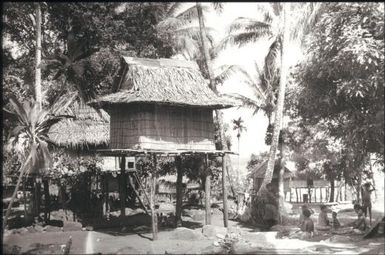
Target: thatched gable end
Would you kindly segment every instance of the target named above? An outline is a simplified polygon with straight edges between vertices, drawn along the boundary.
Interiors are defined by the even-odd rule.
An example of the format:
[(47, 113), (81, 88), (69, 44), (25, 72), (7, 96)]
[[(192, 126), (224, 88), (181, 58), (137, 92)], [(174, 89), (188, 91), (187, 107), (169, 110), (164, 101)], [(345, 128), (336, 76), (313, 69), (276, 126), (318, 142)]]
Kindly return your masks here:
[(48, 134), (49, 138), (57, 145), (63, 147), (70, 148), (95, 147), (100, 146), (105, 147), (109, 144), (110, 134), (110, 116), (102, 109), (99, 113), (94, 109), (87, 105), (76, 102), (71, 105), (69, 114), (74, 116), (74, 118), (61, 120), (61, 121), (51, 127)]
[(123, 56), (125, 67), (119, 84), (116, 92), (99, 98), (90, 102), (91, 105), (104, 108), (114, 104), (147, 103), (163, 104), (185, 106), (195, 106), (216, 109), (228, 108), (236, 105), (231, 99), (219, 97), (208, 87), (208, 83), (202, 76), (197, 65), (193, 62), (169, 59), (152, 59), (134, 58)]

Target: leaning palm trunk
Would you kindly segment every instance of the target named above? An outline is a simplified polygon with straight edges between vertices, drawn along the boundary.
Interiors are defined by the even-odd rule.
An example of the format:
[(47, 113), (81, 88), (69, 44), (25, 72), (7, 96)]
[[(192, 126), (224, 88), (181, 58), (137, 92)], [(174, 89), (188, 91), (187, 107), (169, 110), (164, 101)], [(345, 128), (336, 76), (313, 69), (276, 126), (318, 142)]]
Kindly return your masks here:
[(4, 219), (3, 228), (4, 230), (7, 225), (7, 221), (10, 215), (12, 206), (17, 195), (17, 193), (19, 189), (22, 178), (23, 177), (28, 164), (32, 157), (32, 154), (30, 153), (27, 159), (22, 166), (20, 170), (20, 172), (16, 186), (10, 202), (7, 208), (6, 214)]
[(36, 5), (36, 54), (35, 59), (36, 57), (35, 70), (35, 96), (36, 102), (39, 104), (40, 110), (42, 106), (42, 98), (41, 77), (41, 69), (40, 65), (41, 61), (41, 14), (40, 3), (35, 3)]
[(287, 58), (286, 54), (288, 49), (287, 45), (289, 38), (289, 27), (287, 24), (287, 14), (290, 3), (285, 3), (283, 7), (283, 20), (284, 24), (283, 27), (283, 32), (281, 48), (281, 72), (280, 79), (277, 105), (275, 111), (275, 116), (274, 127), (272, 137), (272, 141), (270, 149), (267, 167), (263, 181), (259, 192), (265, 189), (267, 184), (271, 182), (272, 180), (275, 162), (279, 141), (279, 136), (281, 129), (281, 125), (283, 116), (284, 102), (288, 69)]

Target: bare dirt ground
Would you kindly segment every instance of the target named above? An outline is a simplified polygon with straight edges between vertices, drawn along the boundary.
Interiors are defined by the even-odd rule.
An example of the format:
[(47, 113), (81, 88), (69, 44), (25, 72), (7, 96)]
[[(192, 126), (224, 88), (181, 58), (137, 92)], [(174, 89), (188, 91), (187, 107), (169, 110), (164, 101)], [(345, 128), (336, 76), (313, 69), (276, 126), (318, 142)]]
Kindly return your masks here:
[[(327, 234), (320, 234), (310, 241), (306, 241), (295, 239), (277, 238), (277, 232), (261, 232), (257, 229), (249, 227), (234, 221), (230, 221), (228, 230), (224, 229), (222, 215), (217, 209), (212, 216), (212, 227), (206, 227), (202, 229), (203, 220), (195, 220), (188, 218), (191, 222), (186, 222), (184, 226), (195, 228), (161, 229), (158, 235), (158, 240), (152, 242), (152, 235), (150, 229), (145, 227), (132, 231), (128, 231), (120, 229), (104, 229), (96, 231), (79, 230), (75, 231), (56, 231), (52, 232), (40, 231), (33, 233), (26, 231), (19, 233), (5, 232), (3, 239), (3, 253), (54, 254), (62, 254), (70, 235), (72, 239), (70, 254), (226, 254), (349, 254), (384, 254), (384, 247), (385, 241), (384, 237), (365, 239), (360, 235), (346, 235), (342, 236)], [(344, 223), (354, 219), (355, 215), (351, 210), (347, 209), (339, 213), (340, 222)], [(374, 219), (384, 214), (383, 208), (376, 206), (374, 214)], [(315, 221), (318, 213), (316, 208), (316, 214), (312, 216)]]

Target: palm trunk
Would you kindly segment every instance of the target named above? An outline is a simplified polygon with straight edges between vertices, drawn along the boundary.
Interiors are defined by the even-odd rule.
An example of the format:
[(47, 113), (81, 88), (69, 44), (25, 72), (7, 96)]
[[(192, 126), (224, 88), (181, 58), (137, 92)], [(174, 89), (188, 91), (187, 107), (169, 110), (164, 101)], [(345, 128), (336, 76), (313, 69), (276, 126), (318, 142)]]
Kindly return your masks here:
[(35, 3), (36, 9), (36, 52), (35, 79), (35, 98), (41, 110), (42, 104), (42, 98), (41, 77), (41, 66), (40, 68), (41, 60), (41, 14), (40, 3)]
[(283, 114), (285, 93), (288, 68), (287, 63), (287, 58), (286, 54), (287, 50), (287, 42), (289, 38), (289, 28), (287, 24), (287, 17), (290, 3), (283, 3), (284, 26), (284, 30), (282, 38), (281, 47), (281, 70), (279, 88), (278, 96), (278, 100), (276, 108), (275, 113), (274, 127), (272, 137), (272, 141), (270, 149), (267, 167), (262, 185), (258, 193), (262, 190), (264, 190), (267, 184), (271, 182), (273, 174), (275, 162), (276, 154), (278, 148), (279, 138), (279, 134), (281, 129), (281, 125)]
[(26, 169), (26, 167), (31, 159), (32, 155), (30, 154), (27, 159), (24, 163), (20, 170), (20, 172), (16, 186), (10, 202), (7, 208), (7, 209), (3, 224), (3, 228), (4, 230), (7, 225), (7, 221), (10, 215), (12, 206), (17, 195), (17, 192), (20, 186), (21, 181)]
[(334, 178), (331, 178), (330, 183), (331, 187), (330, 185), (330, 195), (329, 202), (334, 202), (335, 186), (334, 182)]
[(279, 163), (279, 176), (278, 183), (279, 203), (279, 211), (278, 209), (279, 216), (279, 220), (282, 225), (282, 216), (283, 216), (285, 212), (284, 207), (285, 196), (284, 191), (284, 173), (283, 154), (283, 140), (279, 145), (280, 154)]

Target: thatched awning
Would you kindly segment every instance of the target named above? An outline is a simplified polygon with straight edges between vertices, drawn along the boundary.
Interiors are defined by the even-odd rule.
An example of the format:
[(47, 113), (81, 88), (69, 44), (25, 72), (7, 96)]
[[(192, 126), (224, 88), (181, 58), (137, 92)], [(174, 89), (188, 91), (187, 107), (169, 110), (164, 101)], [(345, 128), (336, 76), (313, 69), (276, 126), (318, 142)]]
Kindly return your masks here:
[[(266, 170), (267, 168), (268, 160), (266, 160), (261, 163), (251, 172), (249, 177), (255, 178), (264, 179)], [(284, 179), (288, 179), (295, 176), (295, 174), (286, 167), (284, 167)], [(273, 174), (273, 179), (276, 178), (278, 178), (278, 174), (275, 170)]]
[(90, 102), (90, 105), (97, 107), (107, 107), (114, 104), (148, 103), (202, 107), (216, 109), (228, 108), (236, 105), (236, 102), (228, 98), (218, 96), (208, 87), (208, 83), (202, 76), (196, 63), (194, 62), (169, 59), (153, 59), (135, 58), (123, 56), (124, 64), (122, 76), (120, 81), (116, 89), (117, 92), (104, 96)]
[(110, 138), (109, 135), (110, 131), (109, 122), (110, 117), (106, 112), (101, 109), (99, 114), (95, 109), (87, 105), (76, 102), (70, 107), (70, 114), (74, 116), (74, 119), (65, 119), (51, 127), (48, 136), (56, 145), (69, 148), (81, 147), (98, 146), (104, 147), (103, 145), (107, 146)]

